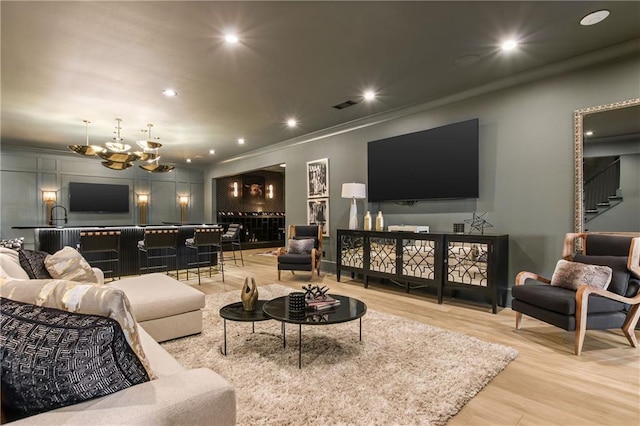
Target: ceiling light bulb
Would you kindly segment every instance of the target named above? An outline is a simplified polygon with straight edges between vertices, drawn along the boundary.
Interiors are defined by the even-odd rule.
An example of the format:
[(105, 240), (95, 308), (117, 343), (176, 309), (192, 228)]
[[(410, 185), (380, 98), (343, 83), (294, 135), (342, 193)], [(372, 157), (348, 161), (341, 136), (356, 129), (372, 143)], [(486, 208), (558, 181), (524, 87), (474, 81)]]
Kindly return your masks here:
[(191, 163), (191, 159), (189, 158), (187, 158), (186, 161), (187, 163)]
[(364, 99), (369, 101), (375, 99), (376, 95), (372, 90), (367, 90), (369, 91), (364, 92)]
[(297, 121), (295, 119), (291, 118), (292, 119), (288, 119), (287, 122), (288, 127), (296, 127), (297, 125)]
[(503, 51), (508, 51), (512, 50), (516, 48), (518, 44), (518, 42), (512, 39), (504, 42), (501, 47)]
[(215, 155), (215, 150), (214, 149), (210, 149), (209, 152), (209, 154), (213, 155), (214, 153)]
[(589, 14), (582, 18), (580, 22), (581, 25), (586, 26), (594, 25), (602, 21), (608, 17), (610, 13), (608, 10), (600, 10)]
[(241, 138), (237, 139), (238, 144), (245, 144), (245, 140), (244, 138)]
[(166, 89), (162, 92), (165, 96), (169, 97), (173, 97), (177, 96), (177, 91), (176, 91), (173, 89)]
[(585, 135), (587, 136), (591, 136), (595, 133), (592, 131), (586, 131)]
[(239, 42), (239, 38), (234, 34), (226, 34), (225, 37), (225, 41), (230, 44), (235, 44)]

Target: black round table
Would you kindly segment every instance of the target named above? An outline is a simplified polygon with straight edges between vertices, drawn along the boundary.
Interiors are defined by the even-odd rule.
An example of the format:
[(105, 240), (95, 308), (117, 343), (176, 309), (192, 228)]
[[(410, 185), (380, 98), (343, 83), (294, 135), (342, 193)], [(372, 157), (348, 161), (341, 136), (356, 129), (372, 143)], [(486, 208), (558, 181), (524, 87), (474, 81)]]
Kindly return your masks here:
[(245, 311), (242, 302), (238, 302), (226, 305), (221, 308), (219, 312), (220, 316), (223, 318), (224, 328), (224, 345), (223, 354), (227, 356), (227, 343), (226, 324), (226, 320), (241, 322), (252, 322), (252, 332), (255, 332), (255, 321), (261, 321), (270, 320), (271, 318), (265, 315), (263, 309), (263, 305), (268, 301), (264, 300), (258, 300), (253, 311)]
[(285, 323), (299, 324), (299, 368), (301, 368), (302, 330), (302, 325), (327, 325), (347, 322), (359, 319), (359, 339), (362, 340), (362, 318), (368, 309), (365, 303), (357, 299), (346, 296), (336, 295), (329, 295), (340, 302), (340, 304), (325, 310), (316, 310), (312, 308), (308, 308), (304, 311), (300, 312), (293, 312), (289, 310), (289, 296), (285, 296), (273, 299), (263, 304), (262, 310), (267, 318), (276, 320), (282, 322), (283, 347), (286, 347)]

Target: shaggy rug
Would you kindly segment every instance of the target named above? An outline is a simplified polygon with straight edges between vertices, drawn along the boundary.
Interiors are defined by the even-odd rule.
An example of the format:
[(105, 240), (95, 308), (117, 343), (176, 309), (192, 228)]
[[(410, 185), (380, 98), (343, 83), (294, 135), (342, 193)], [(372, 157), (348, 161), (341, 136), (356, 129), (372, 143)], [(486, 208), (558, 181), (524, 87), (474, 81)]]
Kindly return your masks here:
[[(443, 425), (518, 355), (514, 349), (398, 317), (369, 310), (362, 319), (363, 340), (359, 341), (359, 321), (325, 326), (302, 326), (302, 370), (298, 369), (298, 325), (287, 325), (287, 348), (283, 350), (280, 323), (273, 321), (256, 322), (253, 334), (251, 324), (227, 321), (227, 356), (222, 355), (223, 324), (218, 312), (221, 307), (240, 300), (240, 291), (228, 293), (207, 296), (202, 334), (163, 343), (163, 347), (187, 368), (208, 367), (225, 377), (235, 386), (237, 398), (237, 421), (239, 425), (270, 424), (316, 424), (320, 425), (355, 424)], [(283, 286), (275, 284), (259, 288), (260, 299), (268, 299), (288, 294), (291, 290)]]

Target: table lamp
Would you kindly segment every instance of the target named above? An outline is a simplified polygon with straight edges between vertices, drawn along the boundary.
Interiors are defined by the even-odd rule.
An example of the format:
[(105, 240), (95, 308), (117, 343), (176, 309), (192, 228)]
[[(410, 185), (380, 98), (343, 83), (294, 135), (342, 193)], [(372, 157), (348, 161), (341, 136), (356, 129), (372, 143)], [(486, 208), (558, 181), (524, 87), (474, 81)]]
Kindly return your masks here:
[(358, 225), (357, 210), (356, 199), (362, 199), (366, 198), (366, 191), (365, 184), (361, 183), (342, 183), (342, 198), (350, 198), (351, 202), (349, 218), (349, 229), (357, 229)]

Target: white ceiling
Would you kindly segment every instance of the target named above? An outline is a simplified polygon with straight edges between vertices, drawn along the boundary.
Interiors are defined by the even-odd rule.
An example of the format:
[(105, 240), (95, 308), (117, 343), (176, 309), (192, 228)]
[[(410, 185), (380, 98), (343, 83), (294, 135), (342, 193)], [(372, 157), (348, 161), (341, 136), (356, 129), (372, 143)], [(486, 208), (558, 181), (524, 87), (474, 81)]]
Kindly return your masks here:
[[(115, 2), (1, 2), (1, 144), (21, 145), (67, 151), (67, 144), (85, 144), (85, 120), (90, 120), (89, 135), (92, 145), (112, 139), (116, 117), (122, 118), (122, 135), (130, 145), (142, 138), (148, 122), (154, 124), (152, 135), (160, 137), (162, 163), (184, 164), (185, 158), (193, 158), (192, 166), (203, 167), (265, 146), (378, 113), (435, 99), (576, 56), (640, 38), (640, 2), (584, 1), (513, 2), (218, 2)], [(603, 8), (611, 10), (609, 18), (596, 26), (584, 27), (578, 23), (585, 14)], [(499, 43), (509, 36), (520, 40), (520, 48), (508, 53), (498, 50)], [(471, 66), (454, 66), (456, 58), (476, 54), (481, 61)], [(370, 104), (361, 100), (362, 90), (373, 88), (380, 96)], [(224, 44), (223, 35), (234, 29), (242, 41), (236, 45)], [(283, 123), (292, 115), (301, 122), (297, 129), (288, 129)], [(342, 111), (331, 107), (349, 99), (359, 103)], [(165, 98), (161, 92), (170, 86), (180, 93), (176, 98)], [(248, 142), (241, 147), (234, 141), (241, 136)]]

